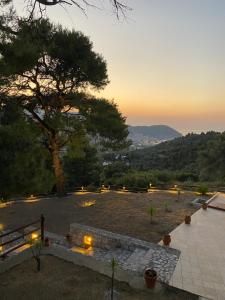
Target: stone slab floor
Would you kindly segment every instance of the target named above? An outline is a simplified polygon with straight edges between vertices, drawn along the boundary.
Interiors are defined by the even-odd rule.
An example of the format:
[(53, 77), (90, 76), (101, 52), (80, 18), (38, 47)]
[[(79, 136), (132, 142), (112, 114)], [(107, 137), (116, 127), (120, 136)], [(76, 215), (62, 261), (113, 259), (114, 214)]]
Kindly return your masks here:
[[(181, 255), (173, 275), (170, 281), (170, 285), (202, 296), (210, 299), (225, 300), (225, 211), (217, 210), (209, 207), (205, 212), (202, 208), (192, 216), (192, 221), (190, 225), (187, 225), (183, 223), (174, 230), (171, 234), (172, 241), (170, 247), (181, 250)], [(219, 201), (225, 201), (225, 194), (219, 193), (217, 197), (219, 197)]]

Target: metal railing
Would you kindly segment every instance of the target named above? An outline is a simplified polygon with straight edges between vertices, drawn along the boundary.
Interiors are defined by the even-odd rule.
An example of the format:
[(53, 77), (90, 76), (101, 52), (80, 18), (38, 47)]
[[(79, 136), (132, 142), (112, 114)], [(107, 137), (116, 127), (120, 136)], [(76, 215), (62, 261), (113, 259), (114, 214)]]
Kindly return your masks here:
[[(27, 236), (31, 234), (40, 230), (40, 235), (37, 236), (38, 240), (40, 238), (43, 243), (44, 241), (44, 229), (45, 219), (43, 215), (43, 213), (40, 218), (37, 220), (30, 223), (6, 232), (0, 235), (0, 248), (2, 251), (0, 250), (0, 259), (5, 259), (9, 253), (10, 253), (19, 248), (20, 248), (29, 243), (29, 241), (24, 241), (17, 244), (9, 248), (8, 248), (4, 251), (5, 246), (15, 242), (18, 240), (24, 239), (26, 235)], [(8, 236), (10, 237), (11, 234), (20, 232), (20, 231), (25, 229), (30, 226), (34, 225), (36, 224), (41, 224), (36, 228), (22, 233), (18, 236), (10, 238), (7, 240), (3, 242), (3, 238), (5, 238)]]

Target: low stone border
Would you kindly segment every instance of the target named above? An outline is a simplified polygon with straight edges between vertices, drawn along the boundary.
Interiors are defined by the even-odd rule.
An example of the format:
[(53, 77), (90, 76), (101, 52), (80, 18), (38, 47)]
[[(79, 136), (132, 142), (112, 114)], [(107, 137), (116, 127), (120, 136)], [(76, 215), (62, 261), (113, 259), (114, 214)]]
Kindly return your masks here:
[[(89, 235), (92, 239), (93, 255), (97, 261), (102, 260), (106, 261), (111, 257), (115, 257), (120, 249), (118, 263), (123, 270), (127, 270), (127, 272), (135, 272), (138, 277), (143, 279), (144, 270), (147, 268), (152, 268), (158, 273), (158, 280), (162, 283), (168, 283), (173, 273), (179, 258), (180, 254), (179, 250), (155, 244), (134, 238), (114, 233), (104, 230), (80, 224), (74, 223), (70, 225), (70, 233), (72, 240), (72, 244), (73, 244), (79, 247), (84, 247), (84, 236)], [(100, 251), (97, 249), (103, 249)]]

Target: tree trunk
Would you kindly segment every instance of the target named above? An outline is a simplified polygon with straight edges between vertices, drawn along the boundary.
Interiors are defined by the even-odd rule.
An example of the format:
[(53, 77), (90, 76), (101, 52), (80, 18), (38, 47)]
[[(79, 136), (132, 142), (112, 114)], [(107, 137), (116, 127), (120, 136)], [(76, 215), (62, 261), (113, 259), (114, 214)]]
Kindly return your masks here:
[(60, 197), (61, 196), (65, 195), (65, 182), (62, 165), (60, 157), (60, 151), (57, 137), (55, 136), (54, 135), (51, 139), (51, 152), (53, 163), (53, 167), (55, 175), (56, 181), (56, 185), (57, 193)]

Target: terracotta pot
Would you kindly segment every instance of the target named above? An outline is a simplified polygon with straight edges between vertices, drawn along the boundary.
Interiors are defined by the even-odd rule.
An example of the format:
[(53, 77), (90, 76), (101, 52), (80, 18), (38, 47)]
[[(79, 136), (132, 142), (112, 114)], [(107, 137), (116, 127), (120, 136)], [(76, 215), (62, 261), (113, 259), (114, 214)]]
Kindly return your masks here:
[(191, 222), (191, 216), (190, 215), (186, 215), (185, 218), (184, 222), (185, 220), (185, 224), (190, 224)]
[(44, 240), (44, 243), (45, 247), (49, 247), (50, 243), (49, 238), (47, 236)]
[(155, 287), (157, 276), (157, 272), (155, 270), (151, 269), (146, 269), (144, 275), (145, 280), (147, 288), (152, 289)]
[(207, 210), (208, 204), (206, 203), (202, 203), (202, 209)]
[(169, 246), (171, 242), (171, 236), (168, 234), (166, 234), (163, 239), (163, 242), (165, 246)]

